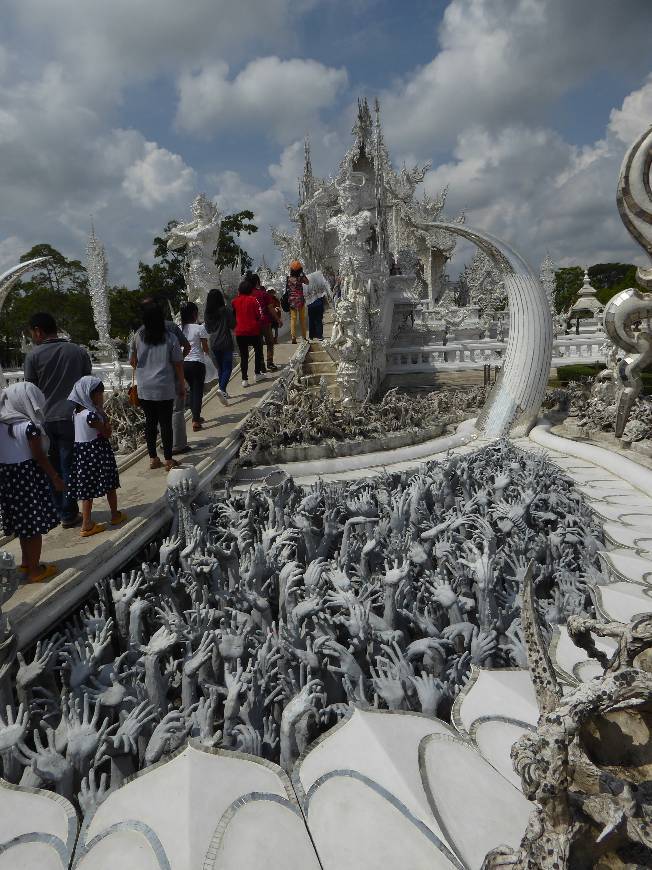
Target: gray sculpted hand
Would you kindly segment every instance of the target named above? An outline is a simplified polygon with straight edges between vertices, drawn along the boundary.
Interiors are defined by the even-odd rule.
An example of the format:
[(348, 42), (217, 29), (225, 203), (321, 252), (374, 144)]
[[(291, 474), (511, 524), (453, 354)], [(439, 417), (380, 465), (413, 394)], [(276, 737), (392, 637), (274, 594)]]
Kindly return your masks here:
[(63, 645), (63, 639), (51, 639), (43, 643), (39, 641), (36, 646), (32, 662), (28, 664), (21, 652), (16, 653), (19, 666), (16, 676), (16, 685), (18, 689), (26, 689), (38, 681), (41, 680), (44, 674), (51, 666), (52, 661)]
[(143, 701), (128, 713), (123, 710), (120, 715), (120, 722), (116, 732), (111, 739), (113, 752), (119, 754), (132, 754), (137, 755), (138, 751), (137, 739), (144, 728), (150, 723), (156, 721), (157, 717), (153, 708), (147, 701)]
[(19, 742), (23, 740), (28, 728), (30, 716), (28, 712), (21, 703), (16, 714), (8, 704), (6, 710), (6, 720), (0, 716), (0, 754), (5, 753), (13, 749)]
[(378, 662), (375, 669), (372, 665), (370, 669), (374, 687), (378, 695), (386, 702), (389, 709), (392, 710), (400, 709), (403, 705), (405, 697), (403, 686), (395, 668), (392, 666)]
[(411, 680), (416, 690), (421, 708), (422, 712), (427, 715), (436, 716), (438, 706), (445, 692), (445, 687), (441, 680), (437, 679), (432, 675), (422, 671), (421, 676), (413, 676)]
[(73, 770), (70, 762), (57, 751), (55, 745), (55, 736), (52, 728), (46, 727), (46, 744), (43, 743), (40, 732), (36, 729), (33, 734), (34, 750), (30, 749), (24, 743), (20, 743), (17, 752), (22, 763), (31, 767), (32, 771), (46, 783), (54, 785), (59, 793), (71, 799), (72, 795)]
[(188, 727), (183, 713), (176, 710), (168, 712), (155, 729), (151, 736), (145, 752), (145, 765), (148, 766), (157, 762), (165, 752), (168, 741), (181, 738), (187, 733)]
[(106, 798), (111, 790), (107, 784), (107, 774), (102, 772), (98, 786), (94, 767), (92, 768), (87, 777), (82, 778), (78, 800), (79, 804), (85, 819), (89, 818), (94, 814), (98, 807)]

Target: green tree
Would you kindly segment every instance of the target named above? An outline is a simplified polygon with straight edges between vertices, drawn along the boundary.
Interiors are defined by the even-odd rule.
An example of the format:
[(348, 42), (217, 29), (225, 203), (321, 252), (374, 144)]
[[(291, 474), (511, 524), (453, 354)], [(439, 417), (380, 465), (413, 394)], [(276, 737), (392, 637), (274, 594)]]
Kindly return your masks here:
[(246, 251), (236, 240), (244, 233), (250, 235), (258, 232), (258, 227), (252, 223), (255, 214), (249, 210), (245, 210), (225, 216), (222, 221), (217, 249), (216, 263), (219, 268), (234, 268), (240, 258), (241, 264), (241, 275), (253, 266), (253, 261)]
[(45, 311), (53, 315), (60, 329), (66, 332), (76, 342), (87, 345), (98, 337), (94, 326), (86, 270), (79, 260), (70, 259), (48, 244), (38, 244), (21, 256), (20, 263), (39, 257), (48, 256), (50, 260), (30, 273), (13, 287), (9, 293), (2, 311), (2, 362), (5, 367), (22, 365), (21, 337), (25, 334), (30, 317), (36, 312)]
[(555, 272), (556, 281), (555, 298), (555, 308), (558, 313), (564, 313), (568, 311), (577, 297), (583, 281), (583, 269), (580, 267), (569, 267), (560, 269)]
[[(174, 251), (168, 250), (166, 239), (162, 236), (156, 236), (153, 241), (155, 262), (151, 265), (140, 262), (138, 267), (139, 281), (139, 288), (142, 298), (151, 296), (167, 300), (176, 312), (186, 298), (185, 291), (184, 266), (185, 262), (185, 247)], [(224, 216), (221, 226), (216, 250), (214, 253), (217, 269), (234, 268), (240, 258), (242, 273), (251, 268), (253, 261), (238, 241), (241, 234), (251, 235), (259, 229), (252, 221), (254, 213), (247, 209), (236, 213)], [(165, 226), (164, 233), (168, 233), (179, 222), (173, 219)]]
[[(632, 264), (620, 263), (605, 263), (589, 266), (588, 272), (590, 283), (597, 290), (596, 296), (603, 305), (613, 296), (622, 290), (631, 287), (645, 290), (636, 280), (636, 266)], [(558, 312), (567, 312), (577, 300), (583, 281), (584, 270), (580, 265), (556, 270), (556, 280), (555, 305)]]
[(111, 323), (111, 332), (112, 336), (126, 342), (131, 332), (137, 329), (142, 323), (141, 309), (142, 301), (145, 296), (141, 291), (133, 290), (123, 286), (115, 286), (109, 289), (109, 299)]

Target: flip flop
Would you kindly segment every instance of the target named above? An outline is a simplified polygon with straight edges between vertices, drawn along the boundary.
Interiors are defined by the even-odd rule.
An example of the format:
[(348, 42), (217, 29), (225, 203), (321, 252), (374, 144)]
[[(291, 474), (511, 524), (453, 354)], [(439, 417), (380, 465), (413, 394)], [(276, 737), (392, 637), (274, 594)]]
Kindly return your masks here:
[(80, 535), (85, 538), (105, 531), (106, 527), (106, 523), (94, 523), (90, 529), (86, 530), (82, 529)]
[(43, 570), (38, 573), (35, 577), (26, 579), (26, 583), (31, 584), (45, 582), (57, 574), (58, 570), (57, 566), (53, 564), (40, 566)]
[(110, 522), (112, 526), (116, 526), (128, 520), (129, 518), (127, 514), (121, 511), (119, 511), (115, 519), (112, 518)]

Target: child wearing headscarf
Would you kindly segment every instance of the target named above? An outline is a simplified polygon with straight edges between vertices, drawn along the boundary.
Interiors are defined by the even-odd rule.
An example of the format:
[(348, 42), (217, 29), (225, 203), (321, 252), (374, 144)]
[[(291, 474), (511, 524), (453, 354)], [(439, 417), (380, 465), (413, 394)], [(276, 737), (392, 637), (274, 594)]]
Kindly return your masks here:
[(49, 444), (45, 431), (44, 410), (45, 396), (33, 383), (22, 382), (8, 386), (0, 395), (0, 511), (4, 533), (17, 536), (20, 541), (22, 560), (21, 568), (28, 583), (44, 582), (56, 574), (57, 566), (41, 564), (42, 536), (59, 524), (59, 517), (53, 500), (50, 482), (56, 491), (64, 492), (64, 482), (49, 461), (47, 454)]
[(105, 530), (107, 524), (93, 522), (91, 515), (93, 499), (106, 496), (111, 512), (111, 526), (117, 526), (128, 518), (117, 506), (117, 489), (120, 485), (115, 457), (110, 443), (111, 425), (103, 409), (104, 385), (98, 377), (86, 374), (76, 382), (68, 398), (75, 406), (73, 417), (75, 433), (75, 440), (70, 482), (71, 496), (81, 503), (82, 520), (81, 537), (89, 537)]

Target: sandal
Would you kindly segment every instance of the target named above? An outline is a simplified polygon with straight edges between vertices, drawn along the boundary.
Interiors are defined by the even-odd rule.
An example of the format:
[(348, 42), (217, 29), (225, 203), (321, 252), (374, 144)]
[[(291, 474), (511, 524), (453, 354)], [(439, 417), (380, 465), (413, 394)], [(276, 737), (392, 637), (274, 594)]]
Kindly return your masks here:
[(102, 532), (106, 530), (106, 523), (94, 523), (89, 529), (85, 530), (82, 528), (80, 535), (84, 538), (89, 537)]
[(112, 526), (116, 526), (128, 520), (129, 519), (128, 515), (119, 510), (115, 518), (112, 518), (110, 522)]
[(157, 456), (156, 458), (152, 458), (150, 461), (150, 470), (160, 469), (163, 465), (163, 464), (160, 459)]
[(38, 574), (31, 578), (29, 577), (26, 578), (26, 583), (31, 584), (45, 582), (57, 574), (58, 570), (57, 566), (53, 564), (48, 565), (39, 565), (41, 569)]
[(165, 470), (168, 472), (172, 470), (173, 469), (179, 468), (182, 466), (176, 460), (172, 459), (165, 462)]
[(199, 422), (193, 422), (192, 427), (193, 432), (201, 431), (203, 428), (202, 424)]

